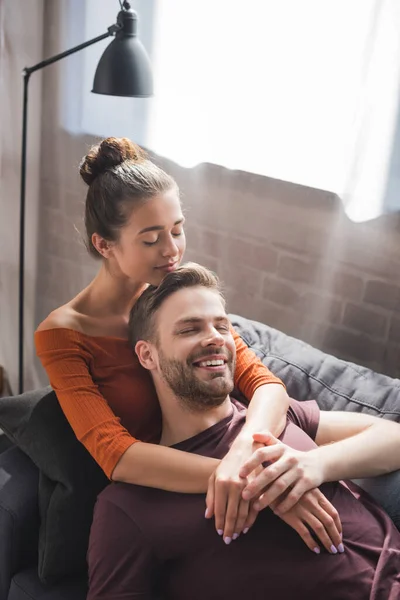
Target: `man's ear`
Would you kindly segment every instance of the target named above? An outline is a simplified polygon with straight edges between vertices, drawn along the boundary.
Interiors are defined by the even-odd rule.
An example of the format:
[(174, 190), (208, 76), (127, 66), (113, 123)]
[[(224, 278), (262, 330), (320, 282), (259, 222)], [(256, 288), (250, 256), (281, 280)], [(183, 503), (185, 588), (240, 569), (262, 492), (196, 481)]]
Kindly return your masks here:
[(155, 356), (155, 349), (153, 345), (147, 341), (141, 340), (136, 343), (135, 347), (135, 351), (138, 357), (139, 361), (144, 368), (148, 370), (154, 370), (157, 368), (157, 364)]

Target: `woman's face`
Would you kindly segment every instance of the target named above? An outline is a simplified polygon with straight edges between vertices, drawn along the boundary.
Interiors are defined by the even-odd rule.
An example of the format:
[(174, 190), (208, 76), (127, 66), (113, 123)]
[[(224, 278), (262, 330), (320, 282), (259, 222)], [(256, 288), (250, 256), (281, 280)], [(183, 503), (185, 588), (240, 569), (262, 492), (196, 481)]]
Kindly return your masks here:
[(167, 191), (148, 200), (139, 207), (134, 209), (126, 225), (120, 230), (118, 243), (112, 244), (110, 258), (111, 266), (124, 276), (136, 282), (148, 283), (158, 285), (166, 274), (179, 266), (186, 247), (185, 235), (183, 227), (184, 221), (178, 194), (178, 190), (174, 187)]

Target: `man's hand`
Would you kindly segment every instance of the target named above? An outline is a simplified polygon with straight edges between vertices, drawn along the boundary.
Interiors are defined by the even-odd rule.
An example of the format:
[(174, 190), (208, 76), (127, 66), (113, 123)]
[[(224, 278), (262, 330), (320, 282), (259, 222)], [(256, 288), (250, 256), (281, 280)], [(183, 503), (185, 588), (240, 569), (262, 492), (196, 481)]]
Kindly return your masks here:
[[(329, 553), (333, 554), (344, 552), (344, 547), (342, 541), (342, 528), (338, 512), (319, 490), (317, 489), (305, 493), (295, 506), (283, 514), (277, 513), (278, 516), (291, 527), (296, 530), (309, 549), (318, 554), (320, 553), (320, 548), (311, 535), (310, 530), (312, 530)], [(274, 510), (275, 504), (270, 506)]]
[(228, 453), (210, 478), (206, 498), (206, 518), (210, 518), (215, 514), (215, 527), (218, 533), (227, 544), (236, 539), (242, 531), (247, 531), (256, 519), (258, 512), (250, 502), (242, 497), (242, 492), (250, 480), (262, 471), (262, 468), (253, 468), (249, 478), (240, 476), (239, 472), (242, 466), (254, 453), (257, 449), (264, 446), (260, 443), (254, 442), (252, 435), (239, 434)]
[[(318, 461), (317, 453), (313, 450), (306, 452), (296, 450), (279, 441), (270, 433), (253, 434), (254, 441), (264, 445), (256, 450), (239, 471), (240, 477), (247, 478), (258, 469), (258, 473), (245, 487), (242, 494), (242, 498), (249, 501), (258, 498), (254, 503), (255, 509), (260, 510), (275, 503), (275, 510), (279, 511), (280, 515), (291, 509), (307, 491), (319, 487), (323, 482), (323, 472), (320, 461)], [(271, 463), (264, 467), (263, 463)], [(279, 501), (280, 497), (284, 497), (283, 501)]]

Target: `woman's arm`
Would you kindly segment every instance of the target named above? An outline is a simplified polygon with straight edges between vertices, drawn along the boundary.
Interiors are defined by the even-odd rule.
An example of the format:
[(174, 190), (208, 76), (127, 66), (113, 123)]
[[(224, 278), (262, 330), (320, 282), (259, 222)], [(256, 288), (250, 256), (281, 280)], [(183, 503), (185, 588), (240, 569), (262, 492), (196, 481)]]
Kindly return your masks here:
[(206, 492), (208, 479), (219, 463), (217, 460), (148, 443), (141, 443), (129, 433), (111, 409), (92, 378), (89, 367), (92, 357), (78, 332), (66, 329), (42, 331), (35, 336), (37, 352), (47, 373), (51, 385), (55, 391), (61, 407), (78, 440), (82, 443), (103, 470), (108, 478), (119, 481), (179, 492), (194, 493)]
[(164, 490), (185, 493), (203, 493), (207, 490), (208, 480), (219, 464), (219, 460), (181, 451), (160, 445), (138, 442), (128, 448), (117, 464), (111, 476), (111, 480), (136, 484), (148, 487), (159, 488)]
[(248, 347), (236, 331), (231, 326), (231, 332), (235, 342), (236, 354), (235, 385), (250, 403), (246, 420), (246, 426), (242, 432), (244, 436), (260, 431), (260, 427), (269, 431), (277, 437), (281, 434), (286, 424), (286, 415), (289, 405), (289, 399), (282, 381), (273, 375), (269, 370)]
[(261, 422), (264, 428), (267, 428), (272, 433), (277, 436), (282, 432), (286, 425), (286, 414), (289, 404), (289, 398), (283, 385), (278, 383), (269, 383), (262, 385), (256, 389), (250, 401), (247, 412), (246, 423), (242, 430), (241, 434), (252, 438), (253, 433), (259, 431)]

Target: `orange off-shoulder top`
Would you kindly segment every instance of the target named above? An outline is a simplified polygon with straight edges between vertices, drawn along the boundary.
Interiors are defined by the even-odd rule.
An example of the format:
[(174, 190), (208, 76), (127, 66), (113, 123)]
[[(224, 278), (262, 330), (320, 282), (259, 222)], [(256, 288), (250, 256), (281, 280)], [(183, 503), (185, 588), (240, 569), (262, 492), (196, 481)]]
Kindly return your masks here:
[[(55, 328), (35, 332), (36, 350), (65, 415), (78, 439), (95, 459), (109, 478), (122, 455), (135, 441), (158, 442), (161, 432), (161, 412), (150, 373), (141, 366), (128, 340), (115, 337), (93, 337), (68, 328)], [(237, 354), (235, 385), (249, 401), (259, 386), (269, 383), (283, 384), (262, 363), (232, 328)]]

